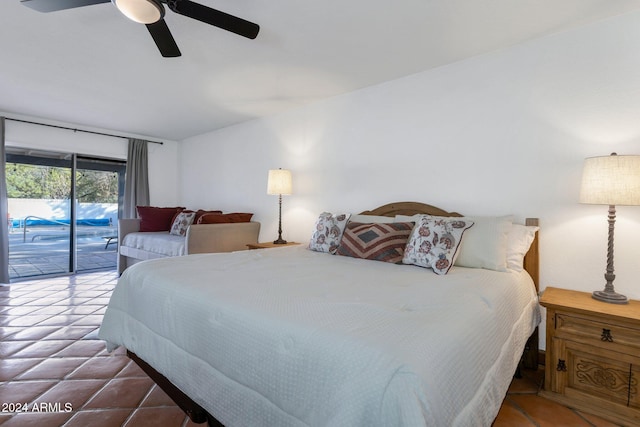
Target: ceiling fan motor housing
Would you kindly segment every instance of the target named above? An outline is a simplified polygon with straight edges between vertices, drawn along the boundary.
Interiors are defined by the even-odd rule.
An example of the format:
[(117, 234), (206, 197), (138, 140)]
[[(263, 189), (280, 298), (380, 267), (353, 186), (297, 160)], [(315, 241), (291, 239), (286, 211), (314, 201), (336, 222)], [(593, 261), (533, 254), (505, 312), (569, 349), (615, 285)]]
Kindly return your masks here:
[(111, 0), (121, 13), (122, 13), (128, 18), (136, 22), (146, 24), (151, 24), (157, 22), (164, 17), (165, 12), (164, 7), (159, 0)]

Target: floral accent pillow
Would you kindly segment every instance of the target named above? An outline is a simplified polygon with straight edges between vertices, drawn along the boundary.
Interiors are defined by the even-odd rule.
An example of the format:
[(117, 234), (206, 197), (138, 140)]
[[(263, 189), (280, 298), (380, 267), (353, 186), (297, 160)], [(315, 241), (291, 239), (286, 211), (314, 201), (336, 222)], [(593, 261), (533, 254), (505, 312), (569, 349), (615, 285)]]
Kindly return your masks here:
[(457, 218), (446, 219), (441, 217), (436, 218), (425, 215), (417, 218), (416, 223), (406, 246), (402, 262), (432, 269), (436, 274), (443, 275), (448, 273), (455, 260), (464, 232), (475, 224), (471, 221)]
[(320, 252), (324, 252), (334, 254), (337, 250), (340, 244), (344, 230), (348, 222), (351, 215), (350, 213), (335, 214), (327, 212), (323, 212), (319, 216), (309, 244), (309, 249)]
[(183, 211), (176, 215), (171, 227), (169, 234), (183, 236), (185, 236), (188, 228), (193, 222), (197, 212), (189, 211)]

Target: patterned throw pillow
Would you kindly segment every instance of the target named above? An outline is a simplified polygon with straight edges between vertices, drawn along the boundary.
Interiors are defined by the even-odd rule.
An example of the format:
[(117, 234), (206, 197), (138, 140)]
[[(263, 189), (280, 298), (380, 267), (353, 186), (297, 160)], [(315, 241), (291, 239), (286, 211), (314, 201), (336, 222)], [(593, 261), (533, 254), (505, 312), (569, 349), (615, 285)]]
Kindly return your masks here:
[(414, 222), (382, 223), (365, 223), (349, 222), (345, 230), (339, 247), (336, 254), (358, 258), (388, 262), (393, 263), (401, 263), (403, 259), (404, 251), (408, 239), (414, 226)]
[(324, 212), (320, 214), (315, 226), (315, 229), (310, 241), (309, 249), (320, 252), (335, 253), (340, 243), (346, 225), (351, 215), (350, 213), (334, 214), (328, 212)]
[(170, 234), (175, 235), (185, 236), (188, 228), (193, 222), (197, 212), (189, 211), (184, 211), (177, 214), (173, 222), (170, 230)]
[(454, 263), (459, 246), (465, 231), (473, 225), (472, 221), (455, 218), (446, 219), (441, 217), (436, 218), (424, 215), (418, 218), (405, 249), (404, 257), (402, 261), (405, 264), (412, 264), (433, 269), (435, 273), (442, 275), (446, 274)]

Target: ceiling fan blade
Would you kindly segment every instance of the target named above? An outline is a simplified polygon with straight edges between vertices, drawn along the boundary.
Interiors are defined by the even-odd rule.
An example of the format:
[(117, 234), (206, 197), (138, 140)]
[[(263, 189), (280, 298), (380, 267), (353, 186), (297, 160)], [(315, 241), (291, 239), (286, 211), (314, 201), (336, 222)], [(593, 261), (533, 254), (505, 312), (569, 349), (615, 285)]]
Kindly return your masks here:
[(20, 0), (21, 4), (40, 12), (49, 12), (74, 8), (98, 4), (111, 2), (111, 0)]
[(257, 37), (260, 27), (256, 24), (234, 16), (188, 0), (169, 0), (168, 5), (170, 9), (177, 13), (200, 21), (226, 30), (253, 40)]
[(164, 19), (163, 19), (151, 24), (146, 24), (147, 28), (158, 48), (163, 57), (178, 57), (182, 55)]

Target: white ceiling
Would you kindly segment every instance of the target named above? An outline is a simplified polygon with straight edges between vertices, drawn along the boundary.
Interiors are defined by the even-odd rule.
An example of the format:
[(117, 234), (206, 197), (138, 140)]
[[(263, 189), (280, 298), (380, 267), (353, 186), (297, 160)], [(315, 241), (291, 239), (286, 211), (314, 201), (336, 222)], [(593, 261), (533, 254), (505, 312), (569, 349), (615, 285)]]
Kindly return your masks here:
[(165, 19), (182, 53), (180, 58), (162, 58), (144, 25), (127, 20), (109, 3), (49, 13), (40, 13), (21, 5), (19, 0), (2, 0), (0, 6), (0, 111), (125, 133), (174, 140), (179, 140), (254, 118), (277, 113), (289, 108), (362, 88), (619, 14), (640, 9), (639, 0), (346, 0), (202, 0), (198, 2), (257, 23), (262, 27), (257, 39), (250, 40), (174, 13), (168, 9)]

